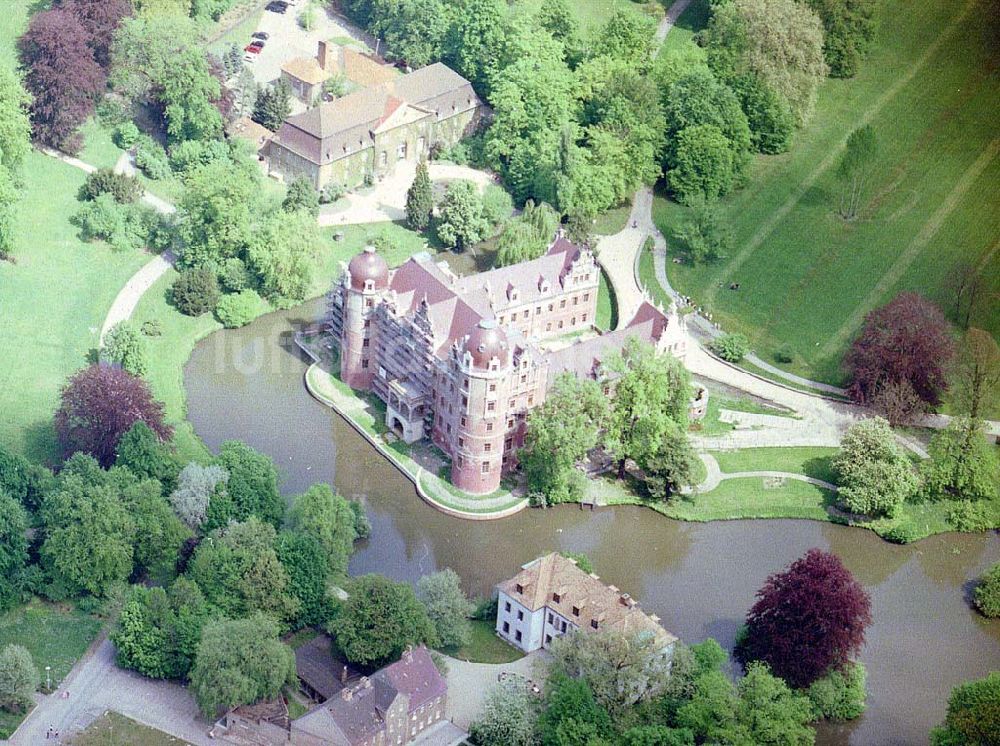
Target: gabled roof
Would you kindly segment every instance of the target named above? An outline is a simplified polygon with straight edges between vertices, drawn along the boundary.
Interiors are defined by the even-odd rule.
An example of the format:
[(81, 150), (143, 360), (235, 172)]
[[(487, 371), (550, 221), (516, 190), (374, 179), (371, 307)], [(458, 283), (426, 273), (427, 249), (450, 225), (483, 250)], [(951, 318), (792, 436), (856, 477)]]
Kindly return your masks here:
[(404, 653), (400, 660), (382, 669), (375, 674), (375, 678), (382, 678), (392, 685), (395, 689), (409, 697), (409, 712), (414, 711), (424, 704), (447, 694), (447, 683), (436, 667), (426, 647), (422, 645)]

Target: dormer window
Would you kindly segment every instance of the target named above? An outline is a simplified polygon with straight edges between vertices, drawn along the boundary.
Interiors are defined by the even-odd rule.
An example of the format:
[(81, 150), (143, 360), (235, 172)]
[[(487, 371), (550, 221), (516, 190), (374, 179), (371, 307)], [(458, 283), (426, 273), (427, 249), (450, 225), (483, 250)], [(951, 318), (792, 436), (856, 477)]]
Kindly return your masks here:
[(596, 619), (592, 619), (590, 623), (592, 629), (597, 630), (599, 627), (599, 621)]
[(553, 602), (558, 603), (562, 602), (561, 601), (561, 595), (557, 592), (552, 593), (552, 598)]
[(524, 592), (524, 587), (522, 584), (518, 583), (515, 587), (518, 594), (523, 594)]
[(572, 606), (572, 614), (577, 617), (581, 616), (580, 615), (580, 608), (576, 606)]

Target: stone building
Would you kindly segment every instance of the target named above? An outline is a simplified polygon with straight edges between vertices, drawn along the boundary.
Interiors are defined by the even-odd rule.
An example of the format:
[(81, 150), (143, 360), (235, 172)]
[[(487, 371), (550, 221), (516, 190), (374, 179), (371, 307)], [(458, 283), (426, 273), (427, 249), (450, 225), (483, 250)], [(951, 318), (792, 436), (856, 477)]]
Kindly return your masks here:
[[(544, 402), (546, 393), (560, 373), (601, 378), (600, 359), (633, 336), (681, 355), (683, 341), (675, 315), (672, 320), (648, 303), (620, 330), (600, 335), (594, 328), (600, 273), (592, 252), (569, 241), (557, 234), (544, 257), (462, 278), (453, 274), (445, 263), (435, 263), (428, 253), (418, 254), (392, 272), (372, 247), (352, 259), (330, 293), (328, 323), (339, 352), (341, 378), (353, 388), (373, 391), (386, 405), (386, 425), (408, 444), (428, 437), (452, 458), (451, 482), (468, 493), (485, 494), (498, 489), (502, 475), (516, 465), (516, 452), (523, 444), (528, 411)], [(575, 342), (571, 340), (588, 331), (593, 338)], [(545, 342), (558, 349), (544, 351)]]
[(498, 607), (496, 631), (499, 636), (526, 652), (548, 647), (555, 638), (575, 630), (586, 632), (610, 629), (629, 637), (636, 635), (652, 635), (657, 652), (671, 657), (677, 638), (662, 627), (658, 617), (644, 613), (635, 599), (612, 585), (605, 585), (597, 575), (585, 573), (574, 561), (555, 552), (526, 563), (516, 576), (498, 585)]
[(399, 161), (417, 161), (427, 156), (434, 145), (451, 146), (478, 128), (485, 107), (469, 82), (443, 64), (436, 63), (410, 73), (366, 87), (287, 119), (270, 141), (268, 152), (269, 171), (288, 181), (304, 174), (318, 190), (333, 181), (351, 189), (368, 179), (374, 180), (391, 173)]
[(424, 646), (405, 651), (400, 660), (341, 690), (338, 694), (292, 722), (290, 726), (290, 742), (299, 746), (384, 746), (408, 743), (445, 718), (447, 685)]
[(315, 57), (293, 58), (281, 66), (281, 79), (289, 85), (293, 95), (308, 106), (320, 99), (325, 81), (340, 75), (347, 84), (363, 88), (375, 86), (392, 81), (397, 75), (395, 68), (380, 61), (365, 53), (340, 45), (319, 40)]

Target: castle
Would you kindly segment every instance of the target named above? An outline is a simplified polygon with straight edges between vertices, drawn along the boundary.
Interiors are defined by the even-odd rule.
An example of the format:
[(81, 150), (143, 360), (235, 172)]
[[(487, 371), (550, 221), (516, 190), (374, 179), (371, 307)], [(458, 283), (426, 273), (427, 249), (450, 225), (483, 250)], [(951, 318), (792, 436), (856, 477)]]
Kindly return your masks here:
[(451, 482), (461, 490), (482, 495), (498, 489), (502, 475), (516, 465), (516, 452), (523, 445), (528, 411), (544, 402), (548, 390), (562, 372), (604, 381), (606, 394), (611, 384), (601, 367), (601, 360), (632, 336), (682, 356), (685, 338), (676, 314), (666, 315), (647, 301), (627, 324), (602, 335), (593, 326), (597, 306), (600, 271), (591, 249), (574, 244), (559, 233), (541, 258), (464, 277), (456, 276), (445, 263), (435, 263), (428, 253), (420, 253), (393, 271), (371, 246), (350, 261), (329, 296), (328, 323), (340, 355), (341, 377), (352, 388), (371, 391), (386, 404), (386, 425), (408, 444), (427, 437), (452, 458)]

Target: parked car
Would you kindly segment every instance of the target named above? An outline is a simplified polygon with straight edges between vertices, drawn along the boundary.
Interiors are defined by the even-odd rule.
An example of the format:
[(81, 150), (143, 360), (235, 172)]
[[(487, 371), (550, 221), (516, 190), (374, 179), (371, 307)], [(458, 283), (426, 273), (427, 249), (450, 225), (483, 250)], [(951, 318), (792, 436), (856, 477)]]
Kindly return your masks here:
[(288, 8), (288, 4), (282, 0), (275, 0), (274, 2), (270, 2), (264, 9), (268, 11), (280, 14), (284, 14)]
[(259, 46), (252, 44), (245, 46), (244, 51), (245, 51), (251, 54), (259, 54), (262, 49), (262, 45)]
[(254, 47), (263, 48), (266, 43), (262, 40), (256, 39), (251, 41), (249, 45)]
[(261, 31), (257, 31), (252, 34), (252, 39), (256, 39), (265, 41), (269, 39), (269, 33)]

